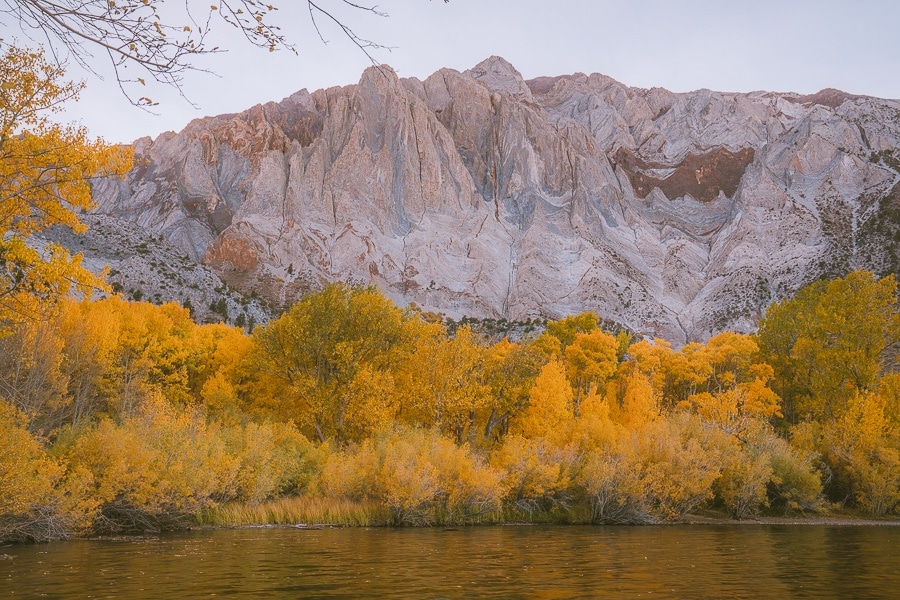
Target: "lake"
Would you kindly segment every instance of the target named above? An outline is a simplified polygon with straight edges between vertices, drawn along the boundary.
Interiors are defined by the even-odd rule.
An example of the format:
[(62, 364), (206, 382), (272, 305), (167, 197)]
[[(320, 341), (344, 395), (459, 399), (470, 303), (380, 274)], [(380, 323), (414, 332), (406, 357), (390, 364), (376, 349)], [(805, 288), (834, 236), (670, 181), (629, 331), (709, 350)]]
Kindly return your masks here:
[(676, 525), (645, 527), (557, 526), (493, 526), (456, 529), (326, 529), (264, 528), (192, 531), (142, 538), (87, 540), (0, 548), (0, 552), (15, 558), (0, 561), (0, 597), (103, 598), (171, 598), (231, 596), (270, 598), (594, 598), (602, 595), (606, 598), (896, 598), (900, 587), (900, 527), (799, 525)]

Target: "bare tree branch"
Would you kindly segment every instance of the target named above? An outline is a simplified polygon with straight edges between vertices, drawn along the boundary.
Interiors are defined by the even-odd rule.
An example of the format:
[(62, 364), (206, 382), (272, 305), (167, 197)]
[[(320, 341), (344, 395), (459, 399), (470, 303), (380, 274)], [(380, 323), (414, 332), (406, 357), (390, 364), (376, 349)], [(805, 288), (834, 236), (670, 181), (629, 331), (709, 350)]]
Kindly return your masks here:
[[(287, 39), (275, 21), (276, 5), (260, 0), (210, 0), (183, 0), (179, 2), (172, 0), (0, 0), (0, 24), (18, 27), (24, 34), (45, 44), (58, 63), (62, 64), (69, 55), (82, 67), (99, 77), (95, 53), (106, 54), (123, 94), (135, 105), (149, 107), (157, 104), (141, 92), (149, 80), (171, 86), (181, 92), (184, 75), (189, 71), (205, 71), (194, 64), (195, 57), (224, 51), (208, 44), (208, 33), (217, 25), (223, 22), (239, 30), (251, 45), (272, 51), (283, 49), (297, 53), (295, 46)], [(391, 48), (361, 36), (340, 17), (329, 3), (381, 17), (387, 16), (377, 5), (346, 0), (307, 0), (307, 6), (311, 21), (320, 39), (327, 43), (318, 19), (330, 21), (377, 66), (371, 50)], [(128, 73), (128, 67), (137, 67), (140, 75)]]

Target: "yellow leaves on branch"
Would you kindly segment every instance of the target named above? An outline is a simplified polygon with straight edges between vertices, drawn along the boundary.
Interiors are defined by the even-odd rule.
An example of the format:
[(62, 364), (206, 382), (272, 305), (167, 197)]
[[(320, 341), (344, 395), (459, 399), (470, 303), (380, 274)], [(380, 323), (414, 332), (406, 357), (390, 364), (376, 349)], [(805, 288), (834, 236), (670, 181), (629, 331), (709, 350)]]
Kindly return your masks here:
[(553, 361), (544, 366), (537, 378), (530, 393), (528, 405), (515, 424), (515, 431), (528, 438), (565, 436), (568, 425), (573, 417), (573, 406), (574, 392), (565, 375), (564, 366), (557, 361)]
[(501, 471), (483, 463), (467, 446), (458, 446), (435, 430), (398, 427), (383, 429), (360, 443), (330, 456), (324, 467), (322, 478), (322, 490), (327, 496), (360, 500), (376, 500), (387, 507), (394, 525), (424, 525), (436, 523), (468, 523), (486, 514), (499, 511), (504, 493)]
[(50, 226), (61, 225), (83, 233), (84, 227), (76, 213), (92, 206), (89, 179), (124, 174), (129, 168), (132, 156), (130, 149), (109, 146), (101, 140), (90, 140), (84, 128), (60, 125), (50, 121), (50, 115), (59, 111), (66, 102), (76, 100), (83, 85), (62, 81), (64, 70), (59, 66), (46, 61), (40, 52), (6, 46), (0, 65), (0, 212), (0, 331), (10, 323), (39, 314), (57, 298), (74, 291), (87, 295), (102, 283), (82, 267), (78, 257), (72, 258), (59, 246), (50, 246), (41, 251), (28, 248), (24, 241), (27, 237)]
[(487, 402), (487, 388), (481, 381), (485, 350), (477, 335), (467, 327), (461, 327), (452, 338), (441, 335), (423, 336), (408, 359), (401, 375), (402, 391), (408, 403), (424, 424), (438, 428), (453, 436), (461, 443), (467, 436), (473, 417)]
[[(0, 515), (27, 522), (37, 517), (32, 513), (37, 507), (48, 502), (54, 486), (62, 475), (63, 468), (46, 456), (42, 446), (25, 428), (25, 418), (20, 412), (7, 403), (0, 401)], [(1, 537), (9, 539), (9, 535), (0, 528)]]
[(897, 349), (900, 344), (900, 313), (897, 309), (897, 283), (893, 274), (879, 280), (870, 272), (858, 271), (832, 281), (819, 281), (801, 290), (795, 297), (769, 306), (760, 327), (759, 339), (763, 357), (774, 369), (776, 390), (783, 399), (787, 419), (791, 421), (840, 417), (855, 394), (873, 390), (881, 374), (898, 370)]

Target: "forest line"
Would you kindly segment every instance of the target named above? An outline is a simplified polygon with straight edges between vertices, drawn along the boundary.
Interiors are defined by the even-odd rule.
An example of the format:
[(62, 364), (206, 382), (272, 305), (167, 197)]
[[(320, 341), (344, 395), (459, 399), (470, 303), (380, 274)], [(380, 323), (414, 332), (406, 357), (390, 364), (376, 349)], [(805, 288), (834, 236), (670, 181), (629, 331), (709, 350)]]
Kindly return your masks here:
[(398, 307), (375, 289), (330, 283), (252, 334), (224, 324), (196, 324), (184, 307), (124, 301), (117, 296), (95, 301), (64, 300), (44, 319), (19, 321), (0, 341), (0, 540), (45, 540), (83, 534), (170, 529), (206, 522), (274, 519), (264, 507), (303, 505), (306, 514), (337, 522), (408, 525), (453, 524), (535, 519), (605, 523), (656, 523), (709, 507), (742, 519), (764, 513), (808, 514), (843, 508), (878, 516), (896, 515), (900, 504), (900, 316), (895, 279), (857, 271), (841, 279), (817, 282), (769, 308), (756, 335), (726, 332), (675, 350), (667, 342), (605, 332), (591, 312), (548, 323), (544, 332), (518, 340), (491, 342), (465, 325), (451, 332), (433, 315)]

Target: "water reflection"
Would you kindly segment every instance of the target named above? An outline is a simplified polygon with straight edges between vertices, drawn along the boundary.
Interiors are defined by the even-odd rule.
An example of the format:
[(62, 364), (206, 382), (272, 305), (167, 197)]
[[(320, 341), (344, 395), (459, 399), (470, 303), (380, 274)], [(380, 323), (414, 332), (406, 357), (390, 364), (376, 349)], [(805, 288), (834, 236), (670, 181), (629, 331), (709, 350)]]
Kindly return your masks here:
[(696, 598), (893, 598), (900, 587), (899, 527), (759, 526), (692, 526), (660, 527), (483, 527), (446, 531), (435, 529), (357, 529), (335, 530), (258, 529), (192, 532), (147, 539), (79, 541), (2, 549), (16, 558), (0, 562), (0, 595), (7, 597), (35, 597), (176, 598), (221, 596), (347, 598), (370, 597), (417, 598), (548, 598), (643, 597)]

